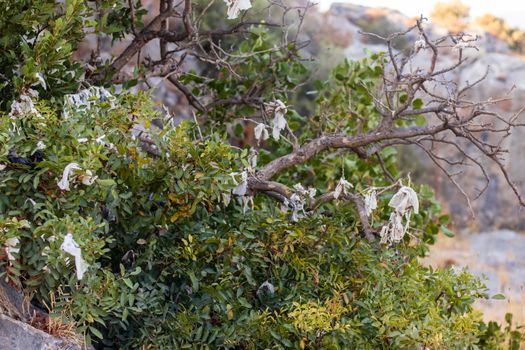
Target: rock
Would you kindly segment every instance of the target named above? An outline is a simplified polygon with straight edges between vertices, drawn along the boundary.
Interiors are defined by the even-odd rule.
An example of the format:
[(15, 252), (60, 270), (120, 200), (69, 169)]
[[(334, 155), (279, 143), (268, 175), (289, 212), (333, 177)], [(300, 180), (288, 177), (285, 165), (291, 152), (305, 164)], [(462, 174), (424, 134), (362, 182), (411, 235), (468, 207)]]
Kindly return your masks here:
[(0, 313), (19, 320), (27, 320), (29, 317), (28, 307), (24, 307), (24, 295), (13, 287), (8, 284), (2, 279), (0, 279)]
[(94, 349), (90, 347), (83, 346), (83, 337), (79, 335), (72, 335), (77, 339), (60, 339), (38, 329), (25, 322), (30, 322), (31, 315), (39, 315), (44, 321), (47, 317), (47, 314), (31, 305), (24, 297), (23, 293), (7, 283), (2, 279), (0, 279), (0, 350), (56, 350), (60, 349), (69, 350)]
[(56, 338), (23, 322), (14, 319), (0, 313), (0, 350), (82, 350), (84, 347), (73, 342)]

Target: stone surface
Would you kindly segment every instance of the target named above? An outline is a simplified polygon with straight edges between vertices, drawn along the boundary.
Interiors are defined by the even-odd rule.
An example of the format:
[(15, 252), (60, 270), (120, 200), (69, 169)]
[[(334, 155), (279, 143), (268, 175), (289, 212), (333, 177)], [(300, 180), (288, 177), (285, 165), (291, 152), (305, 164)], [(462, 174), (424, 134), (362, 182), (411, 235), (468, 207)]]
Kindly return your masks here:
[(83, 349), (80, 345), (56, 338), (25, 323), (14, 319), (0, 313), (0, 350), (79, 350)]
[(28, 307), (24, 307), (25, 303), (23, 294), (8, 284), (2, 279), (0, 279), (0, 313), (19, 320), (27, 320), (29, 316)]

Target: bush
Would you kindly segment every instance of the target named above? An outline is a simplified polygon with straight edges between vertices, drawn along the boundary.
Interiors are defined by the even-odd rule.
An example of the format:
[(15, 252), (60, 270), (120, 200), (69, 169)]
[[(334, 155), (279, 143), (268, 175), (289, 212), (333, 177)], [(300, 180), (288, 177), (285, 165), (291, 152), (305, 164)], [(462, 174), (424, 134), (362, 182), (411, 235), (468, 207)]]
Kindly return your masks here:
[(453, 0), (447, 3), (441, 2), (436, 3), (436, 4), (431, 15), (432, 20), (436, 23), (446, 28), (450, 31), (454, 33), (459, 33), (467, 27), (470, 9), (468, 5), (463, 4), (460, 0)]
[[(216, 103), (199, 112), (200, 125), (186, 120), (176, 125), (147, 91), (118, 91), (111, 81), (115, 75), (107, 75), (106, 87), (89, 87), (77, 90), (73, 77), (60, 68), (67, 80), (51, 79), (46, 70), (41, 71), (46, 87), (30, 69), (9, 72), (0, 124), (0, 243), (6, 253), (0, 262), (2, 277), (23, 288), (35, 303), (72, 324), (99, 348), (352, 349), (497, 349), (511, 333), (513, 344), (520, 341), (521, 334), (492, 323), (486, 325), (471, 304), (487, 294), (483, 283), (466, 271), (425, 267), (418, 262), (441, 231), (449, 234), (447, 219), (427, 186), (414, 184), (395, 169), (396, 149), (388, 145), (379, 149), (376, 157), (364, 157), (360, 151), (349, 153), (322, 153), (280, 171), (269, 183), (261, 178), (273, 162), (301, 150), (321, 133), (328, 135), (343, 133), (352, 137), (374, 132), (383, 119), (369, 92), (381, 85), (387, 56), (381, 55), (339, 65), (325, 82), (315, 82), (318, 112), (307, 118), (283, 103), (309, 72), (292, 43), (274, 51), (275, 35), (271, 28), (251, 27), (254, 31), (239, 45), (228, 46), (234, 59), (242, 58), (235, 66), (236, 77), (227, 66), (185, 72), (177, 78), (198, 98), (207, 97)], [(46, 37), (46, 50), (58, 50), (51, 44), (59, 36), (68, 42), (66, 70), (81, 65), (70, 58), (91, 9), (75, 1), (66, 2), (62, 11), (52, 12), (55, 2), (29, 1), (19, 8), (23, 21), (0, 13), (2, 28), (27, 27), (27, 13), (41, 10), (39, 34), (31, 34), (37, 44)], [(58, 67), (66, 58), (37, 54), (35, 47), (16, 52), (14, 38), (25, 34), (12, 28), (3, 41), (3, 49), (16, 55), (2, 68), (29, 67), (32, 60), (40, 67)], [(248, 142), (246, 147), (231, 146), (235, 139), (243, 137), (259, 111), (264, 114), (257, 127), (274, 117), (274, 129), (282, 117), (289, 130), (277, 128), (282, 137)], [(236, 98), (261, 81), (272, 83), (255, 97), (262, 102), (229, 105), (216, 102)], [(392, 209), (393, 195), (409, 190), (400, 184), (416, 188), (418, 198)], [(397, 241), (381, 229), (398, 216), (403, 223), (402, 235)], [(395, 122), (399, 130), (425, 124), (420, 116)], [(71, 36), (52, 29), (61, 21), (84, 24), (69, 28)], [(422, 101), (401, 93), (398, 100), (420, 110)], [(165, 121), (163, 129), (153, 126), (158, 119)], [(117, 28), (122, 32), (129, 30), (129, 24)], [(374, 210), (372, 194), (378, 199)], [(115, 7), (116, 14), (127, 9)], [(362, 210), (370, 211), (363, 219)]]

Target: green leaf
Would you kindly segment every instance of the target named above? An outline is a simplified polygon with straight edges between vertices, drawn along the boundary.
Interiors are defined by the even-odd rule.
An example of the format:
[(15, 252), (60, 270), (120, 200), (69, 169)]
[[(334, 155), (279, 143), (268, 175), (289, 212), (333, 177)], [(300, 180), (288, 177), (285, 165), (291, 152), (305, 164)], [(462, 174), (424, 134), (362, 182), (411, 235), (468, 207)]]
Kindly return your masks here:
[(415, 116), (415, 124), (418, 126), (423, 126), (425, 125), (427, 121), (425, 116), (421, 114), (419, 114)]
[(199, 289), (199, 282), (197, 278), (196, 277), (195, 273), (192, 271), (191, 270), (188, 274), (188, 275), (190, 278), (192, 285), (193, 292), (197, 292)]
[(492, 299), (497, 300), (505, 300), (505, 296), (502, 294), (496, 294), (492, 296)]
[(423, 101), (419, 98), (417, 98), (412, 101), (412, 107), (417, 110), (422, 108), (423, 104)]
[(439, 222), (444, 225), (448, 223), (450, 218), (451, 217), (447, 214), (444, 214), (439, 217)]
[(256, 285), (256, 283), (254, 279), (253, 280), (252, 272), (251, 268), (249, 266), (245, 265), (244, 268), (244, 274), (248, 282), (249, 283), (254, 286)]
[(124, 278), (123, 280), (124, 282), (130, 289), (133, 288), (133, 284), (131, 280), (127, 278)]
[(244, 128), (242, 124), (237, 122), (234, 128), (234, 136), (238, 139), (240, 139), (244, 138)]
[(89, 329), (94, 335), (100, 339), (103, 339), (104, 338), (102, 334), (99, 330), (94, 327), (90, 326)]
[(392, 147), (387, 147), (382, 150), (381, 151), (381, 155), (385, 158), (387, 158), (391, 156), (395, 156), (398, 153), (396, 148)]
[(440, 228), (442, 233), (448, 237), (453, 237), (455, 236), (454, 232), (453, 232), (446, 227), (445, 225), (441, 225)]
[(116, 183), (113, 179), (97, 179), (96, 182), (100, 185), (104, 187), (109, 187), (117, 184)]

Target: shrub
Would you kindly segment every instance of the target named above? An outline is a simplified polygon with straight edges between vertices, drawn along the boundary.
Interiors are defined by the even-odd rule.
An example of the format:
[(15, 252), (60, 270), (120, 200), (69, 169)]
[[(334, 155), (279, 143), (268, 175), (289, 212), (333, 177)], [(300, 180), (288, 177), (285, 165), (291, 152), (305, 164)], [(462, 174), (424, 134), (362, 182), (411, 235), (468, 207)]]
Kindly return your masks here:
[[(498, 348), (509, 334), (519, 343), (521, 335), (509, 327), (502, 331), (496, 323), (485, 324), (471, 305), (478, 298), (487, 296), (484, 285), (468, 272), (424, 267), (418, 262), (441, 231), (448, 234), (447, 219), (427, 186), (414, 184), (395, 168), (396, 150), (387, 140), (398, 140), (400, 133), (425, 130), (426, 118), (416, 113), (392, 122), (387, 139), (376, 139), (385, 118), (371, 92), (383, 88), (388, 56), (376, 54), (359, 62), (344, 62), (323, 82), (315, 82), (317, 111), (308, 117), (284, 103), (308, 75), (308, 68), (301, 60), (296, 41), (275, 48), (277, 33), (270, 27), (252, 25), (244, 42), (227, 42), (229, 61), (210, 66), (205, 56), (196, 71), (187, 70), (174, 79), (193, 106), (199, 124), (185, 120), (175, 126), (171, 115), (154, 102), (149, 91), (131, 91), (114, 84), (119, 72), (114, 62), (101, 65), (80, 83), (102, 82), (107, 85), (80, 88), (68, 69), (81, 65), (70, 57), (84, 27), (96, 24), (100, 33), (114, 33), (115, 41), (140, 23), (125, 21), (118, 26), (119, 14), (137, 10), (103, 1), (102, 8), (112, 14), (105, 23), (85, 19), (95, 10), (73, 0), (64, 3), (29, 1), (18, 9), (22, 17), (8, 17), (9, 11), (1, 14), (0, 28), (12, 28), (3, 41), (3, 49), (15, 55), (2, 68), (52, 66), (51, 71), (30, 68), (9, 72), (0, 119), (0, 243), (5, 253), (0, 262), (3, 277), (22, 287), (36, 305), (49, 306), (51, 313), (74, 326), (99, 348), (346, 349), (453, 349)], [(408, 87), (392, 95), (398, 107), (419, 112), (424, 104)], [(47, 51), (62, 51), (52, 44), (60, 37), (69, 44), (66, 57), (36, 54), (41, 39)], [(17, 52), (14, 38), (23, 35), (35, 38), (33, 46)], [(40, 11), (39, 25), (28, 24), (26, 15)], [(61, 22), (74, 23), (65, 33), (54, 29)], [(251, 126), (255, 134), (254, 140), (242, 140)], [(327, 152), (323, 144), (351, 152)], [(187, 1), (182, 23), (191, 19)], [(370, 144), (351, 144), (368, 136)], [(54, 73), (68, 76), (62, 80), (48, 77)], [(163, 120), (163, 128), (154, 127), (154, 120)], [(415, 139), (409, 133), (401, 143)], [(244, 148), (231, 145), (244, 141)], [(168, 37), (162, 30), (155, 35)]]

